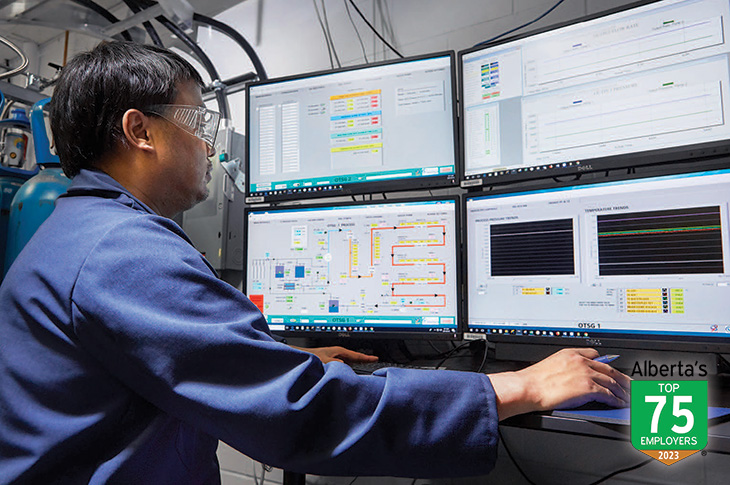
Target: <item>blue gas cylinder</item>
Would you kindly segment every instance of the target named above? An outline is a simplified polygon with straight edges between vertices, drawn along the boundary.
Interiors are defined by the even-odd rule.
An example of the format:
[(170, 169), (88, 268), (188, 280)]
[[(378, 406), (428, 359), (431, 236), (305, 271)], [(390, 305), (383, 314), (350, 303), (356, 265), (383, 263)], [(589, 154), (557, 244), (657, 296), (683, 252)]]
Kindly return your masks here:
[(36, 175), (22, 185), (15, 195), (11, 204), (8, 225), (7, 245), (5, 253), (4, 274), (9, 270), (10, 266), (22, 249), (39, 227), (47, 218), (54, 209), (56, 200), (61, 194), (65, 193), (70, 181), (63, 173), (60, 167), (48, 167), (43, 169)]
[(54, 209), (56, 199), (66, 191), (72, 181), (63, 174), (58, 157), (51, 153), (49, 137), (46, 132), (43, 111), (43, 107), (51, 98), (40, 101), (34, 105), (31, 111), (31, 126), (37, 164), (41, 170), (26, 182), (15, 194), (10, 207), (3, 275), (7, 273), (12, 263), (38, 228)]
[[(11, 203), (14, 197), (27, 178), (19, 175), (7, 172), (0, 167), (0, 265), (4, 262), (8, 229), (9, 218)], [(2, 279), (2, 273), (0, 273), (0, 282)]]
[(24, 167), (26, 156), (26, 152), (31, 131), (31, 124), (27, 117), (24, 109), (12, 109), (10, 118), (0, 120), (0, 129), (2, 133), (2, 140), (0, 154), (0, 164), (5, 167), (20, 168)]
[[(31, 126), (24, 109), (13, 109), (10, 118), (0, 120), (0, 134), (2, 138), (0, 145), (0, 282), (3, 274), (2, 270), (6, 252), (9, 218), (12, 200), (22, 185), (29, 179), (38, 172), (37, 166), (30, 170), (23, 169), (28, 141), (28, 137), (31, 133)], [(0, 92), (0, 107), (4, 102), (4, 98)]]

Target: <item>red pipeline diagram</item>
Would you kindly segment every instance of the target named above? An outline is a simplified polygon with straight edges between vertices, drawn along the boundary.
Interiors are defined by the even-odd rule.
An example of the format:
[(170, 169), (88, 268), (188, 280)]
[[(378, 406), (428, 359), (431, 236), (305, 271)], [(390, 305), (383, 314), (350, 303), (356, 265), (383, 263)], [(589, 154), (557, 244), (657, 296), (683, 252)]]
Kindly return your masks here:
[[(443, 308), (447, 306), (445, 294), (433, 293), (396, 293), (396, 287), (405, 287), (421, 285), (446, 285), (446, 264), (434, 259), (429, 259), (425, 261), (416, 261), (411, 259), (400, 257), (396, 260), (396, 250), (401, 249), (414, 249), (418, 247), (446, 247), (446, 225), (436, 223), (418, 223), (398, 226), (370, 227), (370, 267), (374, 268), (376, 260), (379, 259), (379, 250), (376, 242), (377, 234), (387, 231), (400, 231), (418, 229), (441, 229), (440, 238), (421, 240), (405, 240), (390, 246), (391, 266), (396, 267), (412, 267), (424, 265), (441, 267), (441, 278), (433, 278), (426, 282), (414, 281), (400, 281), (391, 283), (391, 296), (401, 298), (439, 298), (443, 300), (440, 304), (406, 304), (405, 307), (426, 307)], [(351, 237), (349, 243), (348, 278), (371, 278), (375, 275), (371, 271), (369, 275), (353, 274), (353, 266), (355, 266), (355, 252), (353, 248), (353, 241)], [(406, 287), (402, 291), (409, 291)]]

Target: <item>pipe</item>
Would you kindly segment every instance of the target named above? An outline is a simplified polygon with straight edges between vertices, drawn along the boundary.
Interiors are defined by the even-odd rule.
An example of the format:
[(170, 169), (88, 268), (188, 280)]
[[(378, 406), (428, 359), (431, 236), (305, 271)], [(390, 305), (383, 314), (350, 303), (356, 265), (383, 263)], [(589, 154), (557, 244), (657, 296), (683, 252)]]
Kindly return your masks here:
[(268, 79), (266, 72), (260, 59), (248, 41), (237, 31), (228, 25), (215, 19), (196, 13), (194, 13), (193, 18), (194, 21), (208, 25), (231, 38), (241, 46), (251, 60), (260, 81)]
[[(74, 2), (87, 8), (95, 12), (103, 17), (112, 23), (116, 23), (119, 22), (119, 19), (106, 9), (100, 5), (91, 0), (73, 0)], [(132, 41), (133, 40), (129, 32), (125, 30), (121, 34), (124, 39), (128, 41)]]
[(211, 78), (212, 84), (221, 115), (222, 119), (230, 119), (229, 110), (227, 99), (224, 91), (225, 87), (220, 80), (220, 76), (209, 58), (204, 52), (185, 32), (164, 16), (160, 16), (155, 19), (169, 30), (188, 46), (201, 62)]
[(29, 63), (28, 59), (18, 47), (4, 37), (0, 36), (0, 43), (4, 44), (20, 56), (21, 60), (21, 65), (11, 70), (4, 73), (0, 74), (0, 80), (11, 77), (25, 70)]

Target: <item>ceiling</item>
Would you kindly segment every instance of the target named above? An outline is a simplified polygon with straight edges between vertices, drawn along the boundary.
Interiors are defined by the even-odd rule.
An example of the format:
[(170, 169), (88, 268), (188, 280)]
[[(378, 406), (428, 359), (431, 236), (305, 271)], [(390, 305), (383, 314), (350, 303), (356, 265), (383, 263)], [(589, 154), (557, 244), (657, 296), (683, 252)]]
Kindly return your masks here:
[[(74, 1), (70, 0), (0, 0), (0, 34), (15, 43), (31, 42), (41, 45), (63, 33), (67, 30), (89, 34), (100, 39), (105, 37), (104, 29), (111, 25), (110, 21), (82, 4), (94, 3), (104, 8), (122, 21), (133, 14), (123, 1), (113, 0)], [(234, 5), (241, 3), (244, 0), (187, 0), (196, 13), (212, 17)], [(159, 24), (153, 22), (164, 43), (167, 33)], [(139, 41), (145, 37), (142, 28), (136, 28), (134, 38)], [(178, 5), (186, 0), (166, 0), (166, 4)]]

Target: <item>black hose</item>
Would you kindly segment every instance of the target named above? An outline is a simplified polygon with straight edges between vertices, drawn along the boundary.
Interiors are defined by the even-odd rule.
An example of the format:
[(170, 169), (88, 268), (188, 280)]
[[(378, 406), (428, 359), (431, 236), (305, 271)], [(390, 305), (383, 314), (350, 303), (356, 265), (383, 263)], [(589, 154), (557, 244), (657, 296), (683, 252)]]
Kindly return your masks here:
[(180, 39), (194, 54), (201, 62), (211, 78), (213, 84), (217, 102), (219, 107), (220, 114), (223, 119), (230, 119), (228, 104), (223, 85), (216, 86), (220, 81), (220, 76), (209, 58), (204, 52), (185, 32), (172, 22), (163, 16), (159, 16), (155, 19), (164, 26)]
[(150, 22), (144, 22), (143, 25), (153, 43), (154, 44), (159, 47), (164, 47), (162, 41), (154, 28)]
[[(159, 36), (154, 28), (150, 22), (146, 20), (143, 25), (153, 43), (154, 44), (159, 47), (164, 47), (164, 46)], [(139, 4), (131, 0), (124, 0), (124, 2), (133, 13), (139, 13), (142, 9)]]
[(260, 59), (251, 45), (240, 33), (228, 25), (215, 19), (196, 13), (194, 13), (193, 20), (200, 23), (205, 24), (226, 35), (238, 43), (240, 47), (244, 49), (251, 61), (260, 80), (264, 80), (268, 79), (266, 72)]
[[(100, 5), (91, 0), (73, 0), (74, 2), (91, 10), (95, 12), (100, 15), (113, 24), (119, 22), (119, 19), (106, 9)], [(125, 31), (121, 32), (121, 36), (128, 41), (133, 41), (132, 37), (126, 29)]]
[[(211, 78), (214, 88), (216, 99), (222, 119), (230, 119), (228, 103), (225, 92), (225, 86), (220, 83), (220, 77), (210, 59), (200, 47), (181, 29), (173, 22), (162, 16), (155, 17), (155, 19), (188, 46), (188, 47), (201, 62)], [(147, 0), (123, 0), (131, 9), (135, 9), (148, 8), (157, 3)]]

